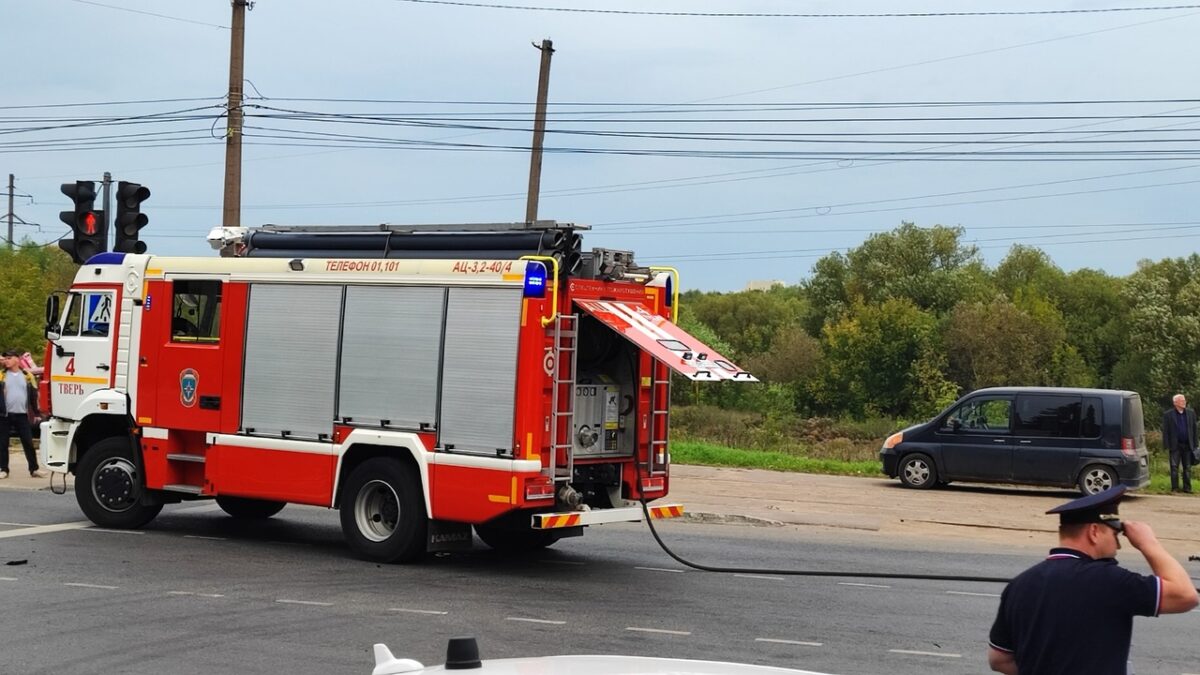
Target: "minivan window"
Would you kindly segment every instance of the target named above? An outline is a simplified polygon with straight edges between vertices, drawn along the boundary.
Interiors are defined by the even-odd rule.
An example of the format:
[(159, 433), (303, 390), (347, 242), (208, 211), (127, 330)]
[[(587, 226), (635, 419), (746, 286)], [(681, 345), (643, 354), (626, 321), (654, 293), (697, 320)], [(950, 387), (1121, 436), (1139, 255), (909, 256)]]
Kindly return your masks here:
[(947, 417), (943, 428), (955, 429), (959, 431), (986, 433), (1008, 433), (1011, 407), (1011, 400), (1006, 398), (1000, 399), (990, 399), (976, 398), (964, 403), (957, 408)]
[(1082, 412), (1080, 422), (1080, 429), (1079, 434), (1081, 438), (1087, 438), (1091, 439), (1100, 437), (1104, 421), (1102, 399), (1094, 397), (1084, 397), (1082, 400)]
[(1019, 395), (1016, 400), (1016, 410), (1013, 421), (1013, 433), (1022, 436), (1071, 438), (1080, 436), (1080, 418), (1081, 398), (1049, 395)]

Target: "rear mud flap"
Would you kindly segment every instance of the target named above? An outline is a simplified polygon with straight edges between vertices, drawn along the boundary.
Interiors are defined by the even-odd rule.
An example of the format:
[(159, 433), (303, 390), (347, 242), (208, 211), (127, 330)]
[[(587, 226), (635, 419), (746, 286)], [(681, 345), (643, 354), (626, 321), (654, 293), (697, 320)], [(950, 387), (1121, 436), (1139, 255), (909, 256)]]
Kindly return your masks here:
[(427, 528), (427, 552), (433, 553), (440, 552), (449, 552), (470, 550), (473, 546), (473, 537), (471, 525), (464, 523), (430, 519)]

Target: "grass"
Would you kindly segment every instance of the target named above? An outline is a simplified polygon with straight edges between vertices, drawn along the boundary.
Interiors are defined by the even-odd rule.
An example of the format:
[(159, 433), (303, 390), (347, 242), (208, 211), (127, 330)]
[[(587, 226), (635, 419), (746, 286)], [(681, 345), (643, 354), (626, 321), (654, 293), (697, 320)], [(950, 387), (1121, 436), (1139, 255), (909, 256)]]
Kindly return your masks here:
[(882, 476), (879, 461), (856, 461), (805, 457), (783, 452), (758, 450), (746, 450), (693, 441), (678, 441), (671, 444), (671, 458), (674, 463), (699, 465), (766, 469), (771, 470), (832, 475)]
[[(877, 458), (865, 459), (839, 459), (827, 455), (845, 452), (842, 446), (832, 453), (820, 443), (808, 447), (815, 456), (806, 456), (799, 453), (804, 451), (792, 446), (783, 451), (736, 448), (698, 441), (680, 440), (671, 443), (671, 458), (674, 463), (695, 465), (762, 469), (789, 472), (867, 477), (883, 477), (881, 463)], [(1144, 494), (1170, 494), (1169, 470), (1167, 461), (1161, 452), (1154, 452), (1153, 447), (1150, 456), (1151, 483), (1139, 491)], [(1200, 471), (1194, 471), (1195, 487), (1200, 495)], [(860, 449), (853, 454), (861, 456), (864, 449)]]

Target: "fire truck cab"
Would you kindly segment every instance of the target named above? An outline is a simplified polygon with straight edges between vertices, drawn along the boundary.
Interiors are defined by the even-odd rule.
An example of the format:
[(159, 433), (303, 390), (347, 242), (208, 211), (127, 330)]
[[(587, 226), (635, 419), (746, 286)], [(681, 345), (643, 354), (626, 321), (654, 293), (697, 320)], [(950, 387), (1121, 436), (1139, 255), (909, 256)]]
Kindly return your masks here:
[[(470, 547), (472, 528), (488, 546), (510, 550), (541, 548), (594, 524), (681, 515), (679, 505), (642, 506), (666, 496), (669, 486), (668, 418), (671, 370), (695, 380), (755, 380), (672, 323), (678, 304), (675, 271), (636, 266), (631, 253), (601, 250), (578, 255), (578, 226), (538, 223), (456, 231), (458, 242), (430, 226), (380, 226), (384, 245), (344, 244), (344, 233), (218, 228), (210, 238), (223, 257), (181, 257), (104, 253), (83, 264), (65, 300), (56, 294), (47, 301), (47, 351), (39, 402), (50, 414), (42, 427), (41, 462), (55, 472), (76, 474), (75, 495), (85, 515), (102, 527), (137, 528), (152, 520), (167, 502), (211, 498), (234, 518), (269, 518), (290, 502), (338, 509), (346, 541), (357, 555), (375, 561), (413, 561), (428, 551)], [(282, 247), (254, 249), (254, 234), (284, 235)], [(510, 250), (498, 245), (525, 236), (524, 243)]]

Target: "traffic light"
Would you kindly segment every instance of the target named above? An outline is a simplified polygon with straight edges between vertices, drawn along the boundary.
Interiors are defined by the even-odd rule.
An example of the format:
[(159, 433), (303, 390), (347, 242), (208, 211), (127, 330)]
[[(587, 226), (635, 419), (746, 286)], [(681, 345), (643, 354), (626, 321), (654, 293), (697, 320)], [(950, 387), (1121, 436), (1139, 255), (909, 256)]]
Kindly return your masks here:
[(59, 241), (60, 248), (69, 254), (75, 262), (82, 264), (95, 255), (107, 251), (107, 233), (103, 211), (97, 211), (94, 207), (96, 193), (94, 181), (78, 181), (61, 185), (61, 192), (74, 201), (74, 210), (60, 212), (60, 219), (71, 228), (73, 237), (69, 240), (64, 239)]
[(148, 224), (148, 217), (140, 212), (141, 203), (150, 197), (151, 191), (138, 183), (119, 181), (116, 192), (116, 212), (114, 222), (115, 232), (114, 251), (129, 253), (145, 253), (147, 247), (145, 243), (139, 240), (139, 230)]

